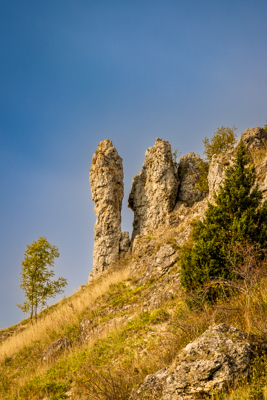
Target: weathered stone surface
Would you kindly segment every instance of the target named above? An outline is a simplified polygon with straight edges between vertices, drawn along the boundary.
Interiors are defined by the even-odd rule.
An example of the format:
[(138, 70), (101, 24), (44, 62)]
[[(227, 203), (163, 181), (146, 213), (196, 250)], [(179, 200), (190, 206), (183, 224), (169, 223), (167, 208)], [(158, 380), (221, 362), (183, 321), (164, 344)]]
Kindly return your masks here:
[(152, 375), (148, 375), (142, 385), (137, 389), (132, 392), (131, 399), (153, 399), (156, 393), (157, 399), (164, 400), (190, 400), (209, 397), (215, 392), (224, 392), (235, 387), (239, 378), (248, 376), (252, 360), (258, 355), (266, 351), (266, 345), (256, 342), (255, 338), (232, 326), (227, 326), (223, 324), (212, 326), (206, 331), (196, 340), (188, 345), (182, 350), (173, 364), (169, 367), (163, 369)]
[(266, 148), (267, 140), (267, 133), (263, 128), (259, 127), (253, 127), (255, 128), (250, 128), (245, 131), (242, 135), (242, 139), (244, 143), (249, 151), (254, 151), (264, 147)]
[(160, 248), (154, 257), (151, 257), (151, 259), (147, 266), (145, 271), (139, 280), (140, 284), (144, 284), (148, 279), (154, 278), (158, 278), (162, 276), (167, 273), (170, 268), (175, 264), (176, 260), (176, 253), (174, 249), (168, 244), (163, 244)]
[[(213, 156), (209, 170), (208, 178), (209, 188), (209, 201), (214, 204), (214, 198), (213, 200), (214, 193), (218, 193), (219, 188), (223, 185), (223, 182), (225, 178), (225, 172), (226, 168), (232, 165), (235, 155), (235, 148), (225, 153)], [(259, 127), (254, 128), (246, 130), (241, 137), (248, 150), (250, 151), (253, 157), (255, 157), (255, 152), (262, 150), (263, 152), (267, 151), (267, 133), (264, 129)], [(267, 191), (267, 183), (266, 179), (267, 165), (267, 161), (263, 160), (262, 162), (258, 162), (257, 168), (258, 178), (257, 182), (260, 188), (263, 192)], [(267, 198), (267, 193), (264, 193), (264, 198)]]
[(201, 191), (195, 188), (200, 176), (199, 165), (198, 160), (194, 153), (192, 152), (182, 157), (179, 162), (178, 172), (180, 183), (178, 194), (178, 200), (183, 202), (190, 206), (196, 202), (203, 200), (206, 197), (207, 193)]
[(123, 173), (122, 160), (111, 141), (108, 139), (99, 143), (98, 148), (94, 154), (90, 171), (90, 181), (92, 193), (92, 198), (95, 204), (95, 211), (97, 218), (95, 226), (95, 234), (93, 258), (93, 268), (89, 278), (91, 280), (103, 271), (107, 265), (115, 261), (119, 253), (119, 249), (121, 237), (121, 211), (123, 195)]
[(125, 231), (121, 233), (121, 237), (119, 245), (119, 249), (120, 253), (127, 253), (128, 249), (129, 250), (130, 245), (129, 232), (127, 231)]
[(55, 356), (61, 351), (69, 347), (71, 344), (68, 338), (64, 337), (64, 338), (58, 340), (50, 345), (44, 353), (43, 358), (44, 361), (47, 361)]
[(167, 215), (171, 212), (175, 205), (178, 189), (178, 171), (176, 163), (172, 159), (171, 147), (169, 142), (157, 138), (154, 146), (149, 148), (145, 154), (145, 160), (141, 172), (134, 177), (132, 187), (128, 201), (128, 206), (133, 210), (134, 214), (132, 241), (138, 234), (147, 234), (151, 231), (157, 228), (157, 226), (163, 222)]
[(267, 198), (267, 156), (265, 156), (261, 163), (256, 167), (257, 177), (257, 183), (259, 187), (259, 188), (262, 192), (263, 196), (263, 200), (266, 200)]

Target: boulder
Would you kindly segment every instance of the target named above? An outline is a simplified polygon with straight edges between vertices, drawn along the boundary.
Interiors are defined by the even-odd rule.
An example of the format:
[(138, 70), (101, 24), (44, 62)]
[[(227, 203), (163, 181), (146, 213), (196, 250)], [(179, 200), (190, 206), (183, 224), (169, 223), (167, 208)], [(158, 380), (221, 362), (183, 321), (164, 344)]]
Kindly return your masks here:
[(136, 389), (132, 390), (131, 400), (143, 399), (178, 400), (190, 400), (203, 398), (212, 396), (212, 394), (226, 392), (231, 389), (235, 388), (240, 378), (248, 377), (252, 362), (255, 357), (261, 355), (266, 352), (266, 344), (258, 342), (252, 335), (248, 335), (235, 327), (222, 324), (212, 326), (197, 339), (188, 345), (181, 351), (173, 364), (153, 374), (146, 377), (144, 383)]
[(95, 226), (94, 251), (93, 254), (93, 267), (89, 279), (90, 281), (98, 275), (102, 273), (106, 266), (110, 264), (116, 260), (119, 254), (121, 235), (121, 211), (123, 195), (123, 171), (122, 160), (111, 141), (108, 139), (99, 143), (98, 148), (94, 154), (90, 171), (90, 181), (92, 193), (92, 198), (95, 204), (95, 211), (97, 218)]
[(154, 146), (147, 149), (145, 156), (145, 160), (141, 172), (134, 177), (131, 190), (128, 201), (128, 206), (132, 209), (134, 213), (133, 230), (131, 244), (136, 235), (149, 233), (163, 223), (165, 218), (173, 209), (175, 205), (179, 186), (178, 173), (177, 164), (173, 161), (171, 149), (169, 142), (157, 138)]
[(68, 338), (64, 337), (64, 338), (59, 339), (51, 344), (46, 350), (44, 353), (43, 358), (44, 361), (48, 361), (50, 359), (54, 357), (60, 352), (65, 349), (69, 347), (71, 344)]

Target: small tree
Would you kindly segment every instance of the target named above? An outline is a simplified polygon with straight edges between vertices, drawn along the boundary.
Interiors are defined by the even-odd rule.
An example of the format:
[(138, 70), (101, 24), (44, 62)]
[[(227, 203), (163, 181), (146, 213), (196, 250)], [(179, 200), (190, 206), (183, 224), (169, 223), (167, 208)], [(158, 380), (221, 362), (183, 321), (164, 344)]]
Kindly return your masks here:
[(59, 257), (58, 247), (52, 246), (45, 237), (40, 237), (38, 241), (34, 241), (31, 245), (27, 245), (27, 249), (24, 254), (24, 259), (22, 262), (22, 269), (21, 271), (22, 281), (20, 286), (24, 291), (26, 299), (23, 304), (18, 304), (18, 307), (25, 313), (30, 313), (30, 318), (32, 322), (34, 315), (37, 322), (37, 313), (39, 307), (44, 308), (47, 304), (48, 299), (52, 298), (64, 291), (63, 289), (67, 284), (66, 279), (61, 277), (57, 280), (52, 281), (51, 279), (55, 275), (53, 270), (55, 258)]
[(267, 202), (265, 201), (261, 207), (262, 194), (257, 185), (255, 187), (256, 173), (254, 166), (247, 166), (249, 159), (244, 143), (242, 141), (238, 147), (234, 165), (226, 170), (226, 179), (218, 194), (214, 196), (216, 205), (209, 204), (203, 221), (198, 221), (193, 232), (194, 245), (184, 247), (181, 259), (181, 282), (187, 291), (199, 291), (203, 286), (216, 278), (229, 279), (235, 279), (236, 276), (233, 270), (227, 268), (229, 255), (236, 244), (249, 240), (252, 245), (257, 245), (258, 250), (266, 248), (267, 242)]
[(234, 133), (237, 128), (234, 126), (231, 128), (222, 126), (221, 128), (217, 128), (217, 130), (214, 134), (210, 141), (206, 136), (203, 142), (205, 147), (204, 154), (205, 155), (208, 162), (210, 163), (213, 155), (215, 154), (219, 154), (227, 151), (232, 148), (233, 148), (236, 143), (237, 139), (237, 135)]

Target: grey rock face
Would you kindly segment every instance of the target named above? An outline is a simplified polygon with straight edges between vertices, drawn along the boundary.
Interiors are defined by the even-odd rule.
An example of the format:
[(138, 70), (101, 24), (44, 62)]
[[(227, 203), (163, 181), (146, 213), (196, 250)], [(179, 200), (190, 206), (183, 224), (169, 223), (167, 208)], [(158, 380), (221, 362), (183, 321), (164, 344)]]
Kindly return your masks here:
[(189, 206), (195, 203), (204, 199), (206, 195), (206, 193), (194, 188), (199, 179), (200, 175), (199, 166), (197, 158), (193, 152), (192, 152), (184, 156), (180, 159), (178, 172), (179, 176), (180, 184), (178, 196), (178, 201), (181, 201), (185, 203)]
[(65, 337), (65, 338), (60, 339), (50, 345), (44, 353), (43, 358), (44, 361), (48, 361), (50, 359), (54, 357), (61, 351), (69, 347), (71, 344), (68, 338)]
[(265, 156), (261, 163), (256, 167), (257, 177), (257, 183), (259, 187), (259, 188), (262, 192), (263, 196), (263, 200), (266, 200), (267, 198), (267, 156)]
[(225, 169), (233, 163), (234, 152), (232, 150), (224, 154), (218, 155), (213, 155), (211, 163), (209, 169), (208, 177), (209, 193), (209, 201), (214, 204), (214, 198), (213, 198), (215, 193), (217, 194), (220, 188), (223, 184), (225, 177)]
[[(224, 154), (214, 155), (209, 169), (208, 179), (209, 185), (209, 200), (212, 204), (214, 202), (213, 197), (214, 193), (218, 193), (220, 186), (222, 185), (225, 178), (225, 172), (226, 168), (232, 165), (235, 155), (235, 149), (230, 150)], [(242, 139), (247, 148), (252, 154), (260, 150), (267, 153), (267, 133), (264, 129), (259, 127), (254, 127), (256, 128), (248, 129), (242, 134)], [(266, 159), (257, 165), (257, 170), (258, 178), (257, 182), (260, 188), (263, 192), (267, 192), (267, 183), (266, 179), (267, 165)], [(265, 193), (263, 198), (267, 198), (267, 193)]]
[(185, 347), (178, 356), (174, 364), (152, 375), (148, 375), (143, 383), (138, 389), (133, 391), (131, 397), (132, 400), (141, 398), (146, 399), (154, 399), (153, 394), (156, 389), (157, 398), (161, 400), (190, 400), (209, 397), (215, 392), (224, 392), (235, 387), (239, 377), (246, 377), (249, 373), (252, 360), (258, 355), (265, 351), (264, 345), (255, 341), (255, 338), (232, 326), (228, 326), (222, 324), (212, 326), (206, 331), (196, 340)]
[(143, 284), (149, 279), (154, 278), (158, 278), (166, 274), (171, 267), (175, 264), (177, 255), (174, 249), (168, 244), (164, 244), (157, 252), (155, 257), (151, 258), (145, 271), (138, 281)]
[(163, 222), (165, 217), (171, 212), (175, 205), (178, 189), (178, 172), (176, 163), (173, 162), (170, 143), (166, 141), (157, 138), (154, 146), (147, 149), (145, 156), (145, 160), (141, 172), (134, 177), (131, 190), (128, 201), (128, 206), (133, 210), (134, 214), (132, 240), (139, 234), (147, 234)]
[(101, 274), (107, 265), (115, 261), (119, 253), (119, 249), (121, 237), (121, 211), (123, 195), (123, 173), (122, 160), (111, 141), (108, 139), (99, 143), (98, 148), (94, 154), (90, 171), (90, 181), (92, 193), (92, 198), (95, 204), (95, 211), (97, 218), (95, 226), (94, 251), (93, 254), (93, 268), (90, 276), (90, 280)]
[(267, 133), (263, 128), (259, 127), (254, 127), (256, 128), (250, 128), (245, 131), (242, 135), (242, 139), (248, 150), (253, 151), (257, 150), (263, 147), (266, 147), (267, 141)]

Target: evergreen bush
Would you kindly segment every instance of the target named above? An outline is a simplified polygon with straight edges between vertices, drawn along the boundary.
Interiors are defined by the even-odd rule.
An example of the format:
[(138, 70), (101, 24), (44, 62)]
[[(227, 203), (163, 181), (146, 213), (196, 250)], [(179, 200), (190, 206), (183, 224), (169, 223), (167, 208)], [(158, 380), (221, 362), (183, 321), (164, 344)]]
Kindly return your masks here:
[[(236, 157), (233, 165), (226, 170), (226, 176), (223, 187), (221, 187), (219, 193), (214, 195), (216, 205), (209, 204), (203, 221), (198, 221), (193, 232), (193, 244), (185, 246), (182, 251), (181, 262), (181, 283), (186, 290), (197, 292), (202, 290), (203, 285), (207, 284), (216, 278), (231, 279), (235, 279), (236, 277), (232, 269), (228, 267), (228, 262), (235, 245), (239, 243), (241, 244), (247, 241), (253, 245), (257, 245), (257, 248), (262, 249), (266, 248), (267, 240), (267, 204), (266, 200), (261, 206), (262, 193), (255, 184), (256, 176), (256, 171), (254, 165), (248, 165), (250, 160), (244, 143), (241, 141), (237, 149)], [(209, 296), (216, 297), (216, 293)]]

